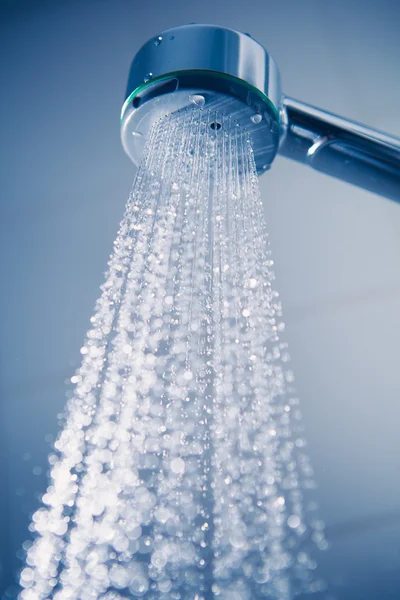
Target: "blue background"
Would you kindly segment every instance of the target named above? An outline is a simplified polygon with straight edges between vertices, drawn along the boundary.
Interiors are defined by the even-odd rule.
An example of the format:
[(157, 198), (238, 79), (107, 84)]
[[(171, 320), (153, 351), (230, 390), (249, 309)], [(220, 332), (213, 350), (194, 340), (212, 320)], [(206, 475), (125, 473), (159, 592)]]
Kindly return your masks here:
[[(192, 21), (224, 25), (250, 33), (272, 53), (281, 70), (285, 94), (400, 136), (400, 6), (397, 0), (318, 0), (254, 1), (205, 0), (201, 2), (114, 0), (8, 1), (0, 5), (0, 64), (1, 286), (0, 309), (1, 374), (0, 435), (0, 600), (16, 597), (15, 585), (30, 517), (46, 487), (47, 458), (65, 400), (66, 384), (79, 362), (79, 352), (135, 170), (123, 152), (119, 137), (119, 116), (130, 63), (139, 46), (164, 29)], [(400, 349), (400, 206), (279, 157), (268, 174), (262, 176), (261, 185), (287, 327), (285, 336), (290, 345), (311, 456), (319, 486), (316, 495), (331, 543), (329, 550), (319, 556), (318, 574), (329, 584), (324, 600), (398, 600), (400, 596)]]

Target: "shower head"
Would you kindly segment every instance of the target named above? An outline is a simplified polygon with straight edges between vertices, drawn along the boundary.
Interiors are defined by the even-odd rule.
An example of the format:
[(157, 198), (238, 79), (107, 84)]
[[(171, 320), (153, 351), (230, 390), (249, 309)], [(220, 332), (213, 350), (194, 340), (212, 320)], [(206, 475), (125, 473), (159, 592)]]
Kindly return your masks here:
[[(193, 106), (201, 107), (224, 119), (230, 117), (249, 132), (258, 174), (268, 170), (277, 153), (306, 164), (318, 170), (400, 202), (400, 140), (365, 126), (284, 96), (281, 92), (280, 75), (276, 64), (268, 52), (248, 34), (215, 25), (190, 24), (166, 30), (147, 42), (136, 54), (131, 67), (121, 118), (121, 135), (124, 148), (136, 166), (140, 162), (146, 140), (154, 122), (163, 116)], [(211, 123), (213, 129), (220, 129), (220, 123)]]
[[(122, 111), (121, 120), (123, 147), (136, 165), (140, 162), (144, 143), (154, 121), (163, 115), (195, 105), (210, 109), (234, 120), (248, 129), (251, 136), (257, 171), (267, 170), (277, 152), (279, 140), (280, 77), (276, 64), (266, 50), (248, 34), (212, 25), (191, 24), (166, 30), (146, 43), (135, 56), (131, 67), (125, 101)], [(212, 123), (214, 129), (220, 125)]]

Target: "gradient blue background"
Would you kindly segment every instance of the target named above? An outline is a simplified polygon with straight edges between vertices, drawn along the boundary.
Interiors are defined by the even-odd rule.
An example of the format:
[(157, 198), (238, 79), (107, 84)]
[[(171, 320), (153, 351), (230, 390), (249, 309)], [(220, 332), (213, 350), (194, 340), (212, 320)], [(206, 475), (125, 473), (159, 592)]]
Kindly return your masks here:
[[(400, 136), (400, 5), (398, 0), (287, 0), (282, 2), (210, 0), (200, 2), (116, 0), (10, 1), (0, 5), (0, 61), (1, 289), (0, 306), (1, 380), (0, 435), (0, 600), (15, 598), (22, 543), (28, 536), (29, 519), (46, 487), (47, 456), (65, 401), (66, 383), (79, 361), (79, 351), (135, 171), (122, 149), (119, 137), (119, 114), (131, 59), (142, 43), (164, 29), (189, 22), (216, 23), (251, 33), (272, 53), (281, 69), (284, 91), (291, 96)], [(290, 344), (311, 455), (319, 485), (316, 495), (332, 546), (319, 557), (318, 573), (329, 583), (323, 600), (396, 600), (400, 599), (400, 206), (279, 157), (270, 172), (262, 177), (261, 187), (276, 266), (277, 284), (285, 307), (286, 339)]]

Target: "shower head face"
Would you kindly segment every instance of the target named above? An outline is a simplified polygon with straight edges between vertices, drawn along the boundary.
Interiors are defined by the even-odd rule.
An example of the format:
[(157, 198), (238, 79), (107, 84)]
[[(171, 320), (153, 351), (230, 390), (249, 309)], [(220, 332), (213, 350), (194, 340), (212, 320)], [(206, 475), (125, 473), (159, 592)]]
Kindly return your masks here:
[[(221, 115), (222, 119), (230, 117), (248, 131), (251, 137), (256, 166), (259, 173), (268, 169), (277, 152), (279, 141), (279, 111), (281, 96), (279, 72), (274, 61), (262, 46), (248, 35), (233, 30), (211, 25), (192, 24), (167, 30), (150, 40), (139, 50), (132, 63), (125, 100), (121, 117), (121, 135), (124, 148), (136, 166), (140, 162), (146, 140), (154, 122), (163, 116), (195, 106)], [(214, 129), (219, 129), (220, 124), (216, 123)]]

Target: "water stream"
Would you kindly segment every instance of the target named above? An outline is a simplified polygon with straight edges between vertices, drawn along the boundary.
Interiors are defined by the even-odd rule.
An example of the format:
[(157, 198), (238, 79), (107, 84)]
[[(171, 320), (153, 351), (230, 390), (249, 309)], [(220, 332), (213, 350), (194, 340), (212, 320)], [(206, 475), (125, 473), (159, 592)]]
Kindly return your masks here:
[(301, 420), (286, 343), (279, 340), (283, 327), (279, 297), (273, 286), (274, 277), (251, 143), (245, 131), (220, 112), (195, 107), (158, 120), (151, 131), (109, 262), (109, 268), (82, 351), (82, 364), (72, 379), (75, 389), (66, 411), (65, 423), (51, 456), (51, 483), (43, 497), (43, 506), (34, 514), (31, 528), (36, 534), (21, 575), (21, 600), (105, 599), (140, 598), (147, 600), (254, 600), (260, 598), (289, 600), (301, 592), (319, 591), (320, 585), (314, 574), (316, 565), (308, 546), (326, 547), (322, 526), (306, 496), (314, 486), (312, 470), (304, 450)]

